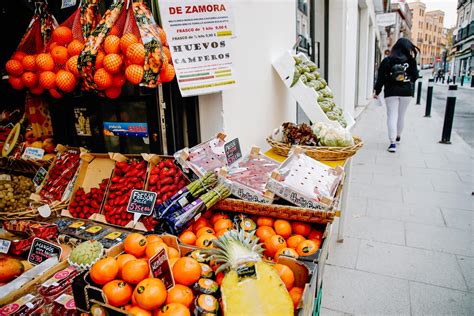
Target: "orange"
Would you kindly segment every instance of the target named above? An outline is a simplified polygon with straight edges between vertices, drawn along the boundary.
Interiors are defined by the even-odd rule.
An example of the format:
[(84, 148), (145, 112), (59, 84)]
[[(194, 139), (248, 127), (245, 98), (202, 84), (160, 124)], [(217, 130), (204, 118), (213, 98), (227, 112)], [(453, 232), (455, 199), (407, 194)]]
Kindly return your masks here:
[(111, 53), (113, 54), (108, 54), (104, 57), (103, 64), (104, 69), (111, 74), (115, 74), (119, 72), (120, 72), (123, 63), (122, 59), (119, 54)]
[(267, 256), (274, 257), (274, 256), (280, 249), (288, 247), (285, 240), (282, 236), (278, 235), (273, 235), (265, 241), (264, 246), (265, 244), (265, 253)]
[(51, 51), (51, 55), (55, 63), (60, 65), (64, 65), (67, 61), (69, 57), (68, 52), (66, 48), (62, 46), (55, 46)]
[(25, 86), (29, 88), (31, 88), (37, 85), (38, 81), (38, 77), (35, 73), (31, 72), (24, 72), (21, 77), (24, 85)]
[(313, 240), (322, 240), (323, 236), (323, 233), (324, 232), (313, 229), (310, 233), (308, 237), (308, 239)]
[(143, 309), (138, 306), (133, 306), (127, 310), (127, 314), (128, 313), (134, 316), (152, 316), (152, 314), (150, 311)]
[(169, 249), (167, 245), (163, 242), (153, 242), (148, 244), (147, 243), (146, 252), (146, 257), (149, 259), (158, 253), (161, 249), (165, 249), (166, 253), (168, 253)]
[(159, 34), (160, 40), (163, 46), (166, 46), (167, 44), (166, 35), (164, 31), (161, 27), (158, 27)]
[(220, 219), (227, 219), (230, 217), (227, 214), (223, 213), (216, 213), (212, 216), (211, 220), (211, 224), (213, 225)]
[(193, 295), (193, 291), (188, 287), (180, 284), (176, 284), (173, 288), (168, 291), (168, 294), (166, 300), (166, 304), (175, 303), (180, 303), (186, 306), (186, 307), (190, 307), (193, 302), (194, 297)]
[(160, 72), (160, 78), (162, 82), (170, 82), (174, 79), (175, 75), (175, 70), (173, 65), (169, 64), (167, 66), (162, 68)]
[(52, 41), (56, 42), (60, 45), (65, 45), (69, 43), (73, 40), (73, 35), (71, 29), (65, 26), (59, 26), (53, 31), (52, 36)]
[(172, 247), (169, 247), (168, 250), (168, 257), (171, 258), (179, 258), (180, 256), (180, 255), (179, 251)]
[(99, 260), (93, 265), (90, 271), (90, 276), (93, 281), (98, 284), (102, 285), (114, 280), (117, 275), (119, 269), (119, 265), (115, 259), (111, 257), (107, 257)]
[(131, 64), (136, 64), (142, 66), (143, 66), (145, 59), (145, 49), (143, 44), (139, 43), (133, 43), (128, 47), (127, 51), (126, 56), (128, 60)]
[(316, 241), (312, 240), (306, 240), (302, 242), (297, 246), (296, 250), (299, 256), (308, 256), (313, 254), (316, 253), (320, 246)]
[(45, 72), (41, 72), (39, 76), (39, 85), (47, 89), (51, 89), (55, 88), (56, 84), (55, 82), (56, 78), (56, 74), (54, 72), (50, 71), (43, 71)]
[(62, 97), (62, 95), (57, 89), (53, 88), (54, 89), (49, 89), (50, 95), (54, 98), (58, 99)]
[(145, 255), (146, 248), (147, 246), (147, 242), (146, 237), (139, 233), (130, 233), (126, 238), (124, 242), (124, 246), (125, 252), (133, 255), (137, 257), (141, 257), (141, 256)]
[(307, 236), (309, 235), (311, 230), (311, 226), (309, 224), (301, 222), (294, 222), (290, 225), (292, 226), (292, 230), (294, 234), (298, 234), (303, 236)]
[(293, 287), (289, 292), (291, 298), (293, 302), (295, 310), (297, 308), (300, 301), (302, 297), (303, 293), (303, 289), (299, 287)]
[(196, 236), (193, 232), (189, 231), (185, 231), (179, 236), (179, 240), (183, 243), (189, 245), (194, 245), (196, 241), (197, 237)]
[(37, 55), (35, 61), (37, 68), (40, 71), (50, 71), (54, 69), (54, 61), (52, 57), (49, 53), (43, 53)]
[(279, 219), (274, 222), (274, 228), (276, 233), (280, 235), (285, 239), (290, 237), (292, 232), (291, 223), (285, 220)]
[(217, 231), (229, 228), (232, 228), (233, 225), (231, 220), (230, 219), (226, 219), (222, 218), (224, 219), (219, 219), (214, 225), (214, 230)]
[(95, 72), (94, 77), (94, 81), (96, 84), (99, 90), (104, 90), (108, 88), (112, 85), (112, 75), (105, 70), (104, 68), (100, 68)]
[(293, 287), (294, 281), (294, 274), (292, 270), (287, 266), (282, 264), (275, 264), (274, 267), (278, 272), (280, 277), (288, 290), (289, 290)]
[(71, 41), (67, 47), (67, 48), (69, 56), (73, 56), (78, 55), (80, 54), (84, 47), (84, 45), (81, 41), (77, 40), (73, 40), (72, 43)]
[(262, 217), (258, 217), (256, 222), (257, 224), (257, 226), (266, 226), (273, 227), (274, 221), (274, 219), (270, 217), (260, 216)]
[(99, 69), (103, 67), (103, 60), (105, 56), (105, 54), (101, 51), (99, 51), (96, 57), (96, 61), (95, 66), (96, 69)]
[(121, 271), (124, 265), (128, 262), (134, 260), (136, 260), (136, 257), (130, 254), (120, 254), (116, 259), (117, 263), (119, 266), (119, 270), (117, 276), (118, 278), (122, 278), (121, 273)]
[(56, 86), (61, 90), (65, 92), (72, 92), (74, 89), (77, 83), (77, 81), (73, 74), (71, 72), (63, 70), (59, 70), (57, 74), (56, 75)]
[(118, 98), (121, 94), (122, 90), (122, 88), (118, 87), (112, 87), (105, 89), (105, 95), (110, 99), (114, 99)]
[(173, 60), (171, 58), (171, 54), (169, 48), (165, 46), (162, 46), (162, 50), (164, 55), (166, 56), (168, 61), (169, 61)]
[(8, 80), (13, 89), (18, 90), (22, 90), (24, 88), (24, 84), (21, 78), (22, 77), (19, 77), (9, 76), (9, 78)]
[(126, 33), (125, 35), (124, 33), (120, 40), (120, 48), (123, 54), (126, 54), (128, 48), (131, 44), (138, 43), (138, 39), (134, 34), (130, 33)]
[(6, 63), (5, 68), (8, 74), (12, 76), (19, 76), (23, 73), (24, 69), (24, 68), (21, 62), (17, 60), (13, 59), (11, 59)]
[(44, 88), (41, 86), (38, 86), (30, 88), (30, 92), (33, 94), (37, 95), (41, 95), (44, 91)]
[(114, 35), (110, 35), (106, 37), (104, 43), (104, 49), (107, 54), (118, 53), (120, 52), (120, 39), (118, 36)]
[(152, 235), (147, 235), (146, 237), (147, 243), (158, 242), (163, 242), (162, 238), (159, 236), (155, 234), (150, 234)]
[(119, 73), (119, 74), (114, 75), (112, 81), (112, 87), (119, 88), (120, 88), (126, 83), (126, 79), (124, 74), (123, 73)]
[(195, 221), (193, 225), (193, 229), (196, 233), (200, 228), (205, 227), (209, 227), (211, 226), (206, 218), (202, 217), (201, 217)]
[(21, 51), (19, 51), (15, 52), (12, 56), (11, 59), (16, 60), (20, 62), (22, 62), (23, 59), (26, 55), (27, 54)]
[(58, 46), (58, 43), (56, 42), (51, 42), (48, 44), (47, 51), (48, 51), (50, 52), (54, 47)]
[(231, 227), (227, 227), (229, 228), (222, 229), (216, 232), (216, 237), (220, 237), (222, 236), (226, 233), (233, 230), (233, 228)]
[(295, 258), (298, 258), (298, 254), (295, 249), (289, 248), (283, 248), (279, 250), (278, 250), (276, 254), (275, 255), (275, 260), (277, 261), (280, 255), (283, 255)]
[(24, 67), (25, 71), (35, 71), (37, 70), (36, 63), (36, 57), (33, 55), (28, 55), (24, 57), (22, 61), (23, 69)]
[(125, 75), (128, 81), (133, 84), (138, 84), (142, 81), (144, 72), (143, 67), (136, 65), (132, 65), (134, 64), (127, 66), (126, 70), (125, 71)]
[(272, 227), (266, 226), (261, 226), (257, 228), (256, 233), (257, 236), (260, 240), (260, 242), (264, 243), (266, 240), (276, 234)]
[(152, 278), (147, 278), (137, 284), (133, 293), (133, 297), (134, 297), (138, 306), (144, 309), (149, 310), (153, 310), (158, 308), (163, 305), (166, 300), (167, 294), (166, 288), (163, 283), (160, 279)]
[(306, 240), (302, 235), (294, 235), (292, 236), (286, 240), (288, 245), (288, 247), (295, 249), (296, 249), (298, 245), (302, 242)]
[(196, 235), (198, 239), (201, 235), (206, 234), (215, 234), (215, 232), (212, 228), (208, 227), (203, 227), (198, 230), (197, 229)]
[(176, 283), (188, 286), (193, 284), (198, 281), (201, 275), (201, 267), (198, 261), (192, 258), (188, 257), (182, 257), (177, 260), (172, 269), (174, 278)]
[(75, 77), (80, 77), (80, 73), (78, 68), (77, 66), (78, 56), (76, 55), (71, 57), (70, 57), (66, 65), (68, 71), (72, 73)]
[(141, 259), (131, 260), (125, 263), (121, 269), (121, 273), (122, 279), (128, 283), (136, 284), (148, 277), (150, 272), (148, 262)]
[(104, 285), (102, 289), (107, 299), (108, 304), (117, 307), (123, 306), (129, 302), (131, 298), (133, 290), (131, 286), (125, 282), (121, 280), (112, 280)]
[(154, 316), (191, 316), (191, 314), (189, 310), (185, 305), (178, 303), (171, 303), (161, 307), (159, 310), (155, 311)]
[(200, 248), (206, 249), (213, 248), (213, 245), (212, 240), (218, 239), (217, 238), (216, 236), (212, 234), (204, 233), (196, 240), (196, 246)]

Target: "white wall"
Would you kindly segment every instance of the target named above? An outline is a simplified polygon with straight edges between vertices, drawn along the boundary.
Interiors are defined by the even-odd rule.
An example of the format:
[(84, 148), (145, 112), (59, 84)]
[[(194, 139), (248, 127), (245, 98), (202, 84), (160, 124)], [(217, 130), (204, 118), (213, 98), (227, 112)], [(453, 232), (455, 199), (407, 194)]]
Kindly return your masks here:
[(271, 65), (272, 61), (283, 52), (291, 48), (296, 41), (296, 4), (294, 0), (280, 0), (276, 1), (256, 0), (241, 0), (233, 2), (237, 37), (233, 44), (234, 58), (238, 87), (216, 94), (199, 97), (200, 111), (201, 139), (205, 140), (213, 136), (217, 131), (224, 129), (229, 137), (239, 137), (243, 152), (247, 151), (250, 146), (255, 144), (263, 148), (268, 148), (265, 140), (272, 130), (285, 121), (296, 121), (296, 103)]

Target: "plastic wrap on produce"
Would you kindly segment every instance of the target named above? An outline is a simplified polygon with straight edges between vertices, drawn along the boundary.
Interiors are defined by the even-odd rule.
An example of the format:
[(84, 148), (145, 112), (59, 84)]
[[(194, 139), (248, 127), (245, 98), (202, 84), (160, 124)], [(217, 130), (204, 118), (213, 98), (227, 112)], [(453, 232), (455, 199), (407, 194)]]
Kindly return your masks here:
[(219, 174), (226, 184), (230, 187), (231, 193), (241, 199), (249, 201), (270, 204), (273, 202), (274, 194), (266, 189), (267, 184), (273, 170), (279, 167), (280, 164), (261, 153), (258, 148), (253, 148), (250, 154), (245, 156), (227, 168), (222, 168)]
[(209, 140), (189, 149), (186, 148), (175, 153), (174, 156), (176, 160), (181, 167), (183, 171), (190, 180), (194, 180), (204, 175), (208, 171), (217, 172), (222, 167), (227, 165), (226, 157), (224, 149), (225, 141), (225, 136), (221, 133), (216, 136), (216, 137)]
[(303, 153), (300, 148), (296, 148), (285, 161), (272, 175), (268, 183), (267, 188), (268, 189), (284, 199), (298, 206), (307, 208), (318, 209), (325, 209), (332, 204), (336, 190), (344, 175), (342, 167), (332, 168), (315, 160)]

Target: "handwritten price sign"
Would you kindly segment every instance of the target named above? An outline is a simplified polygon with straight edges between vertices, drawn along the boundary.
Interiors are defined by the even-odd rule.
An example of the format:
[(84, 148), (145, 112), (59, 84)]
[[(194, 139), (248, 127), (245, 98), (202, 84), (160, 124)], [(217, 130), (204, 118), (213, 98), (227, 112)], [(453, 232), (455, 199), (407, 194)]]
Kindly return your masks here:
[(62, 253), (62, 248), (55, 244), (36, 237), (33, 241), (28, 258), (28, 260), (31, 264), (36, 265), (40, 264), (46, 260), (54, 256), (60, 257)]
[(127, 212), (134, 213), (134, 222), (137, 222), (141, 215), (145, 215), (147, 216), (151, 214), (153, 210), (157, 197), (157, 193), (141, 190), (132, 190), (132, 191), (127, 208)]

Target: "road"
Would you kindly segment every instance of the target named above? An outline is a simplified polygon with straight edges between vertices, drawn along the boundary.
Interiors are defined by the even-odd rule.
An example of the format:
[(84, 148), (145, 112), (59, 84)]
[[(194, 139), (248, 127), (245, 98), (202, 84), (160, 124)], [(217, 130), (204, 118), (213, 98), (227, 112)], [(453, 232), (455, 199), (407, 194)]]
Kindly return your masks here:
[[(453, 128), (471, 147), (474, 147), (474, 88), (460, 87), (459, 82), (458, 81), (458, 87)], [(444, 117), (448, 87), (447, 85), (435, 84), (434, 87), (432, 103), (432, 111), (436, 111), (436, 113), (442, 117)], [(425, 106), (426, 104), (425, 100), (427, 92), (428, 80), (431, 74), (431, 70), (425, 70), (420, 73), (423, 77), (422, 96), (421, 106)]]

